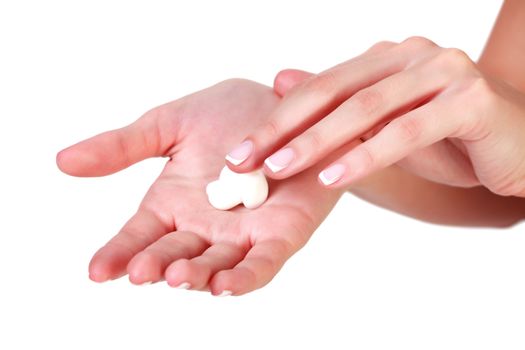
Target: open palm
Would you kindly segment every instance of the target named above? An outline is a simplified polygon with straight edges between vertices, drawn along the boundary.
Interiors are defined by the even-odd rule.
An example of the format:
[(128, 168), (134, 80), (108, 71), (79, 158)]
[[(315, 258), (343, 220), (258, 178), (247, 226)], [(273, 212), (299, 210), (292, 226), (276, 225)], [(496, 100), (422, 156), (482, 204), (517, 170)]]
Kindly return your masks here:
[(289, 257), (303, 246), (340, 197), (341, 191), (323, 189), (317, 182), (317, 174), (327, 162), (284, 181), (270, 182), (270, 197), (262, 206), (252, 211), (240, 206), (228, 211), (219, 211), (209, 205), (205, 192), (206, 184), (215, 179), (224, 165), (224, 154), (262, 123), (279, 99), (270, 88), (247, 80), (232, 79), (154, 109), (129, 126), (101, 134), (72, 146), (58, 154), (57, 162), (61, 170), (74, 176), (100, 176), (110, 174), (148, 157), (165, 156), (170, 158), (161, 174), (147, 193), (138, 210), (117, 235), (96, 253), (90, 264), (90, 278), (99, 282), (114, 279), (128, 273), (131, 282), (141, 284), (165, 279), (172, 286), (202, 290), (211, 290), (214, 295), (242, 294), (264, 286), (272, 279)]

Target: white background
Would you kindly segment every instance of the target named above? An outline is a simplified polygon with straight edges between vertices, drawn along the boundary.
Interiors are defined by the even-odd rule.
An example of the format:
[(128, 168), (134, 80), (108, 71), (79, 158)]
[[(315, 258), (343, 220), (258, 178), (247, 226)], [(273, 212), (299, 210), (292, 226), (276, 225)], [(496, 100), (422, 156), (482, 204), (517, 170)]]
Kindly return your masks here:
[(525, 345), (525, 237), (523, 224), (506, 230), (450, 228), (426, 224), (382, 210), (347, 194), (303, 250), (293, 257), (269, 286), (243, 297), (215, 298), (206, 293), (173, 290), (162, 284), (145, 287), (132, 286), (126, 279), (99, 285), (88, 280), (87, 266), (92, 254), (122, 226), (162, 167), (163, 159), (149, 160), (110, 177), (91, 179), (72, 178), (60, 173), (55, 166), (55, 153), (65, 146), (96, 133), (127, 124), (152, 107), (231, 77), (243, 77), (270, 84), (280, 68), (294, 67), (318, 71), (360, 53), (378, 40), (402, 40), (414, 34), (426, 36), (446, 47), (460, 47), (477, 59), (502, 1), (315, 1), (309, 2), (189, 1), (0, 1), (0, 153), (2, 162), (0, 193), (0, 349), (56, 348), (85, 349), (134, 348), (294, 349), (298, 348), (361, 349), (524, 349)]

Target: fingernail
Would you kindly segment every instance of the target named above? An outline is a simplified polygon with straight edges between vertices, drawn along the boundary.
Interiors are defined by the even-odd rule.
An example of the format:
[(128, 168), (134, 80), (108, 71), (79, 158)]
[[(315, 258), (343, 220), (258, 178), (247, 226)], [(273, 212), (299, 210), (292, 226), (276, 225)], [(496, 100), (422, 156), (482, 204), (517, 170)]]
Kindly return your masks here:
[(245, 161), (251, 154), (253, 150), (253, 142), (249, 140), (246, 140), (237, 146), (226, 156), (226, 160), (235, 165), (238, 165)]
[(174, 288), (181, 289), (185, 289), (185, 290), (190, 288), (190, 283), (186, 282), (184, 282)]
[(295, 156), (293, 149), (289, 148), (285, 148), (280, 150), (269, 157), (264, 162), (272, 172), (276, 173), (287, 167), (291, 163)]
[(228, 290), (224, 290), (218, 295), (216, 296), (219, 297), (223, 297), (230, 296), (232, 295), (232, 291)]
[(137, 285), (140, 286), (144, 286), (152, 284), (152, 281), (145, 281), (147, 282), (142, 282), (144, 283)]
[(319, 178), (324, 185), (330, 185), (338, 181), (342, 177), (344, 173), (346, 168), (345, 165), (341, 164), (335, 164), (323, 170), (319, 175)]

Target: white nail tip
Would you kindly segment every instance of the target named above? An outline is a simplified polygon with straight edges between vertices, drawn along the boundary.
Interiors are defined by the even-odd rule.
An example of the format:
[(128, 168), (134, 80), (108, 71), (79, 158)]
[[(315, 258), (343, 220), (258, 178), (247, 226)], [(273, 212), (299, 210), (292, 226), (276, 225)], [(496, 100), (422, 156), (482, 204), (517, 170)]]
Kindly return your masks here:
[(333, 179), (329, 179), (325, 177), (324, 172), (322, 172), (319, 174), (319, 178), (324, 185), (330, 185), (334, 183), (339, 179), (337, 178)]
[(152, 281), (148, 281), (146, 282), (141, 283), (143, 284), (139, 284), (139, 286), (144, 286), (153, 284), (152, 283)]
[(232, 295), (232, 291), (228, 290), (224, 290), (220, 293), (222, 294), (217, 295), (217, 297), (223, 297), (230, 296)]
[(280, 171), (286, 167), (282, 166), (279, 166), (272, 163), (268, 157), (264, 162), (270, 170), (274, 173), (276, 173)]
[(182, 289), (186, 290), (190, 288), (190, 283), (186, 282), (184, 282), (174, 288), (181, 289)]
[(234, 158), (229, 155), (226, 155), (225, 159), (229, 162), (237, 166), (238, 165), (245, 161), (247, 158), (242, 159), (238, 159)]

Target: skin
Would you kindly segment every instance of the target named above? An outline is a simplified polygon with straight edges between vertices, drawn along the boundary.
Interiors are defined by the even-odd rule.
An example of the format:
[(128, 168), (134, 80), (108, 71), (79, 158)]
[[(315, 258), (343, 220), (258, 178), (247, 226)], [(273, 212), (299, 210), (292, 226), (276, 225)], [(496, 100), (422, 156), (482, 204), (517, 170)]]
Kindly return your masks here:
[(62, 151), (57, 156), (57, 164), (62, 171), (73, 176), (101, 176), (111, 174), (148, 157), (161, 156), (170, 158), (161, 174), (148, 191), (138, 210), (117, 235), (95, 254), (89, 266), (90, 279), (100, 283), (128, 274), (131, 282), (137, 284), (166, 280), (170, 286), (178, 286), (188, 282), (193, 290), (210, 290), (215, 296), (227, 291), (240, 295), (261, 287), (271, 280), (290, 256), (302, 247), (339, 199), (343, 190), (328, 191), (317, 184), (315, 177), (318, 167), (285, 181), (270, 181), (270, 195), (265, 204), (253, 211), (239, 206), (229, 211), (216, 210), (208, 203), (205, 191), (206, 185), (217, 178), (224, 165), (224, 153), (261, 123), (278, 102), (279, 98), (270, 88), (247, 80), (233, 79), (151, 110), (134, 123), (124, 128), (107, 132), (81, 142)]
[[(516, 224), (525, 218), (525, 199), (513, 196), (500, 196), (481, 186), (466, 188), (450, 186), (426, 179), (411, 172), (399, 162), (349, 186), (350, 191), (363, 199), (382, 207), (422, 220), (440, 224), (468, 226), (482, 226), (507, 227)], [(525, 68), (522, 63), (525, 59), (525, 2), (518, 0), (510, 0), (504, 2), (492, 32), (477, 66), (486, 74), (501, 79), (521, 92), (525, 92)], [(297, 70), (284, 70), (276, 76), (274, 88), (282, 96), (295, 85), (307, 78), (312, 74)]]
[(486, 73), (500, 78), (520, 91), (525, 93), (525, 68), (523, 64), (525, 60), (525, 4), (522, 0), (506, 0), (503, 5), (500, 12), (483, 53), (479, 59), (478, 66)]
[(270, 166), (264, 166), (269, 177), (284, 179), (307, 169), (347, 143), (360, 137), (365, 141), (338, 159), (329, 168), (336, 166), (343, 170), (326, 186), (343, 187), (398, 162), (413, 173), (434, 181), (450, 185), (470, 187), (482, 184), (498, 195), (525, 196), (525, 95), (504, 82), (484, 74), (466, 54), (457, 49), (445, 49), (424, 38), (412, 37), (399, 44), (381, 42), (364, 54), (321, 73), (308, 78), (291, 89), (272, 113), (267, 123), (247, 138), (253, 145), (252, 152), (239, 163), (231, 164), (235, 171), (251, 170), (266, 158), (265, 165), (284, 152), (293, 153), (290, 161), (274, 172)]
[[(272, 114), (267, 125), (247, 138), (255, 143), (254, 153), (241, 165), (228, 164), (232, 169), (242, 172), (261, 162), (279, 148), (292, 147), (296, 152), (292, 165), (275, 174), (266, 166), (267, 175), (279, 179), (296, 174), (325, 156), (334, 148), (345, 142), (360, 142), (356, 135), (369, 142), (357, 147), (336, 162), (344, 164), (352, 172), (332, 186), (346, 187), (359, 196), (381, 206), (427, 221), (454, 225), (509, 226), (525, 218), (525, 173), (524, 158), (525, 124), (524, 69), (522, 64), (525, 54), (525, 2), (506, 0), (479, 64), (474, 63), (461, 50), (441, 48), (425, 38), (411, 38), (400, 44), (385, 42), (379, 43), (360, 56), (317, 75), (295, 70), (284, 70), (275, 79), (275, 90), (285, 98)], [(400, 106), (399, 97), (410, 105), (413, 91), (433, 91), (430, 81), (439, 82), (440, 92), (428, 102), (413, 101), (412, 106), (393, 118), (382, 119), (388, 112)], [(383, 62), (398, 59), (410, 66), (413, 72), (402, 72), (402, 79), (394, 79), (377, 68), (398, 70)], [(343, 84), (363, 85), (347, 101)], [(380, 77), (377, 84), (366, 80), (375, 74)], [(339, 137), (339, 143), (332, 142), (342, 132), (351, 138)], [(420, 105), (418, 113), (406, 113)], [(368, 73), (359, 78), (359, 72), (367, 69)], [(391, 125), (382, 130), (387, 122), (394, 119)], [(338, 74), (350, 78), (341, 80)], [(330, 117), (336, 121), (326, 122)]]
[[(240, 295), (261, 287), (270, 281), (289, 257), (303, 246), (346, 189), (373, 203), (419, 219), (443, 224), (466, 225), (508, 226), (524, 218), (525, 206), (523, 197), (498, 195), (479, 184), (480, 180), (464, 157), (470, 154), (457, 141), (447, 140), (441, 144), (454, 155), (448, 159), (439, 155), (443, 148), (429, 146), (424, 158), (450, 170), (440, 172), (414, 157), (416, 166), (399, 161), (360, 179), (354, 179), (350, 185), (325, 189), (316, 182), (317, 174), (332, 162), (362, 144), (361, 139), (355, 139), (299, 173), (280, 181), (270, 181), (270, 199), (256, 211), (238, 207), (228, 212), (218, 211), (209, 205), (204, 193), (205, 185), (216, 178), (224, 163), (223, 155), (237, 143), (266, 122), (278, 105), (279, 98), (311, 78), (311, 73), (294, 70), (284, 70), (275, 78), (275, 94), (267, 87), (245, 80), (230, 80), (154, 109), (129, 126), (101, 134), (63, 150), (57, 156), (57, 164), (62, 171), (73, 176), (104, 176), (120, 170), (149, 157), (169, 157), (167, 164), (144, 198), (137, 211), (120, 232), (95, 254), (89, 266), (90, 278), (98, 283), (128, 275), (131, 282), (137, 284), (166, 280), (171, 287), (189, 283), (191, 289), (211, 291), (215, 296), (227, 291)], [(505, 2), (491, 37), (477, 67), (480, 73), (504, 82), (504, 91), (522, 91), (525, 86), (525, 74), (522, 67), (525, 14), (522, 1), (514, 0)], [(377, 55), (392, 47), (395, 43), (380, 43), (364, 54)], [(360, 135), (365, 140), (371, 140), (384, 126), (383, 122)], [(421, 43), (426, 39), (414, 38)], [(454, 181), (454, 187), (446, 182)]]

